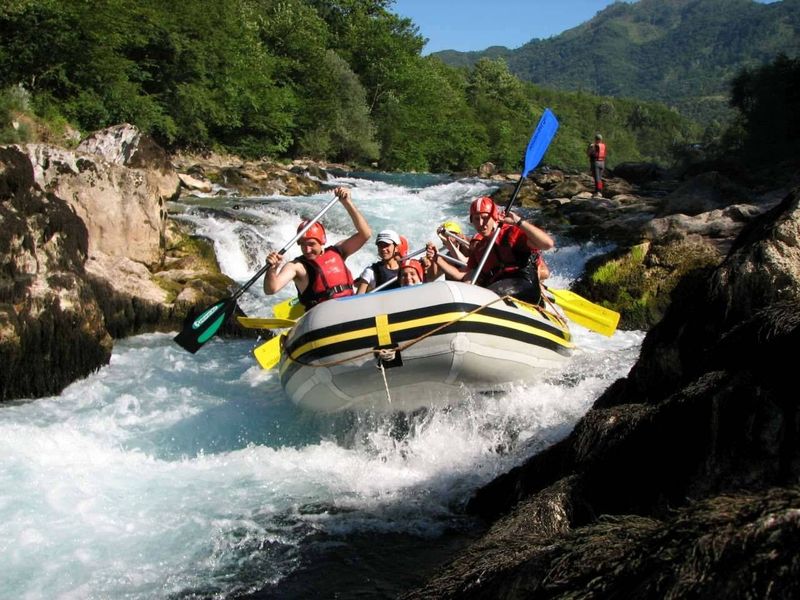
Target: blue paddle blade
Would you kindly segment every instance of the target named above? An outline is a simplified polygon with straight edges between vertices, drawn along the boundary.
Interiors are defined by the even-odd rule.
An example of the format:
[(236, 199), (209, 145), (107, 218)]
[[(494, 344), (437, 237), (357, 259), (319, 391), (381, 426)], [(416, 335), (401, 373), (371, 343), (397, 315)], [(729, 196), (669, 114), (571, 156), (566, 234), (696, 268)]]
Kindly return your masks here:
[(524, 169), (522, 175), (523, 179), (531, 171), (537, 167), (544, 155), (559, 126), (558, 120), (549, 108), (546, 108), (526, 149), (524, 164)]

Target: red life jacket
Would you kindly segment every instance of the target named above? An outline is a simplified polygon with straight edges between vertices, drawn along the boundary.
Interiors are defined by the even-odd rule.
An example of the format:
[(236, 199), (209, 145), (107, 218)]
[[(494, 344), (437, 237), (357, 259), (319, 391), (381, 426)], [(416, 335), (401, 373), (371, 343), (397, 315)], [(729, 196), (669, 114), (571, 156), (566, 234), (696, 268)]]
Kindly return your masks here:
[(302, 256), (294, 261), (304, 265), (308, 274), (309, 282), (305, 290), (299, 293), (299, 300), (307, 310), (319, 303), (330, 299), (353, 295), (353, 277), (346, 265), (339, 248), (331, 245), (312, 261)]
[[(527, 238), (522, 230), (518, 226), (504, 223), (500, 226), (501, 230), (476, 281), (477, 284), (485, 287), (501, 279), (529, 275), (525, 270), (528, 266), (533, 255), (538, 259), (538, 251), (532, 249), (527, 246)], [(491, 238), (485, 238), (479, 234), (473, 238), (468, 263), (469, 268), (476, 268), (485, 251), (487, 244)], [(523, 249), (519, 239), (520, 235), (525, 241)]]

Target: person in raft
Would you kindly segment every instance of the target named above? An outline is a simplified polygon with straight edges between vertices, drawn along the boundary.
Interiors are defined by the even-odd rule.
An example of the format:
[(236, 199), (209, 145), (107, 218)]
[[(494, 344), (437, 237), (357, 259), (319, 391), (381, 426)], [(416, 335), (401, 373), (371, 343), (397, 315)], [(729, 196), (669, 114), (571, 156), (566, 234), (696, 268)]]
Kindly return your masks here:
[(408, 245), (406, 240), (396, 232), (392, 230), (382, 230), (378, 235), (376, 239), (379, 260), (366, 267), (355, 281), (357, 294), (361, 294), (373, 289), (393, 279), (394, 282), (381, 288), (387, 290), (399, 287), (399, 272), (400, 262), (408, 250)]
[(459, 225), (452, 221), (445, 221), (437, 230), (437, 234), (442, 241), (448, 255), (463, 262), (468, 261), (465, 252), (470, 247), (470, 240), (463, 234)]
[(417, 285), (424, 283), (424, 275), (425, 269), (420, 261), (413, 259), (405, 259), (400, 265), (400, 273), (399, 277), (401, 287)]
[[(371, 229), (353, 202), (350, 190), (339, 186), (333, 191), (349, 215), (357, 232), (337, 244), (326, 247), (327, 238), (324, 226), (319, 222), (314, 223), (298, 241), (302, 255), (281, 267), (282, 256), (274, 251), (268, 254), (267, 261), (270, 265), (264, 278), (264, 292), (273, 295), (292, 281), (296, 286), (301, 304), (308, 310), (319, 303), (334, 298), (353, 295), (353, 276), (344, 261), (361, 248), (371, 236)], [(302, 221), (298, 227), (298, 232), (306, 225), (308, 221)]]
[[(541, 265), (541, 251), (548, 250), (554, 247), (554, 241), (545, 231), (511, 211), (504, 215), (492, 199), (486, 196), (475, 199), (470, 206), (470, 222), (477, 232), (472, 241), (466, 266), (460, 267), (452, 265), (439, 256), (434, 245), (430, 242), (426, 247), (426, 257), (453, 280), (470, 280), (481, 286), (489, 288), (499, 295), (511, 295), (521, 300), (535, 304), (541, 302), (540, 267), (543, 275), (550, 275), (545, 265)], [(474, 273), (480, 262), (495, 231), (499, 227), (500, 231), (479, 274)]]

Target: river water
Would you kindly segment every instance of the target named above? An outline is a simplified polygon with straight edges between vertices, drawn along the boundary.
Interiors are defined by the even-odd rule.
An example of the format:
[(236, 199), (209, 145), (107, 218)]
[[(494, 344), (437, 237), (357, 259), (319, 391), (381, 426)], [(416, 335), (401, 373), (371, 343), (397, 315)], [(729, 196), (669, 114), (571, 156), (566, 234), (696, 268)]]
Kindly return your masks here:
[[(464, 393), (463, 402), (450, 408), (405, 415), (350, 413), (323, 416), (300, 411), (284, 396), (275, 373), (262, 371), (250, 354), (255, 340), (212, 340), (193, 356), (172, 343), (172, 334), (149, 334), (118, 341), (109, 365), (54, 397), (0, 406), (0, 598), (391, 598), (421, 583), (436, 566), (482, 531), (480, 524), (462, 512), (474, 489), (564, 437), (609, 384), (627, 373), (638, 354), (643, 332), (618, 332), (609, 339), (577, 326), (572, 327), (577, 350), (565, 366), (538, 384), (493, 395)], [(213, 241), (222, 270), (241, 283), (257, 270), (269, 247), (278, 249), (294, 235), (299, 217), (313, 215), (333, 196), (326, 192), (305, 198), (197, 198), (183, 200), (171, 208)], [(375, 232), (390, 226), (408, 237), (413, 251), (434, 237), (437, 224), (454, 219), (468, 232), (467, 211), (470, 199), (493, 190), (492, 182), (431, 176), (351, 174), (328, 183), (353, 187), (353, 197)], [(605, 248), (556, 238), (558, 248), (545, 255), (553, 273), (550, 287), (566, 288), (580, 273), (587, 259)], [(271, 316), (271, 305), (290, 297), (290, 291), (265, 297), (258, 282), (239, 303), (250, 316)], [(346, 212), (337, 204), (322, 218), (334, 243), (353, 232)], [(376, 257), (373, 245), (348, 260), (355, 276)]]

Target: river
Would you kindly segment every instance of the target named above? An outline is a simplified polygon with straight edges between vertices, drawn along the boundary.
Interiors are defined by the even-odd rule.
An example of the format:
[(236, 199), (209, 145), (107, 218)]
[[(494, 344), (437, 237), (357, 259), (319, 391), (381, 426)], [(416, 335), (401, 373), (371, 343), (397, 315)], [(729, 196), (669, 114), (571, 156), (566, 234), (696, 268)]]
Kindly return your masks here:
[[(572, 332), (578, 349), (564, 367), (537, 384), (494, 395), (468, 393), (457, 406), (407, 415), (352, 413), (325, 416), (303, 412), (285, 397), (274, 372), (261, 371), (250, 353), (256, 341), (214, 339), (192, 356), (172, 342), (172, 334), (143, 334), (116, 343), (110, 364), (54, 397), (2, 405), (0, 418), (0, 598), (390, 598), (422, 582), (436, 566), (483, 531), (480, 524), (462, 512), (475, 489), (567, 435), (604, 389), (630, 369), (638, 354), (643, 332), (618, 332), (608, 339), (575, 325)], [(213, 241), (222, 270), (242, 284), (259, 268), (269, 247), (278, 249), (293, 236), (300, 217), (313, 215), (332, 196), (329, 191), (305, 198), (190, 198), (170, 208)], [(349, 174), (328, 183), (351, 186), (356, 203), (375, 232), (388, 226), (407, 236), (413, 251), (434, 237), (437, 224), (454, 219), (468, 232), (468, 201), (493, 189), (491, 181), (430, 176)], [(557, 248), (545, 254), (552, 271), (551, 288), (567, 288), (581, 272), (587, 259), (606, 248), (557, 238)], [(290, 297), (289, 290), (268, 298), (257, 284), (239, 302), (250, 316), (271, 316), (271, 306)], [(323, 219), (333, 243), (353, 232), (345, 211), (336, 204)], [(355, 276), (377, 256), (370, 244), (348, 261)]]

